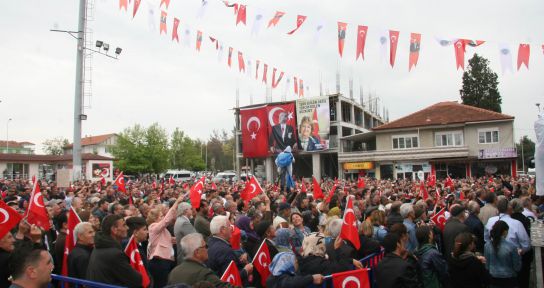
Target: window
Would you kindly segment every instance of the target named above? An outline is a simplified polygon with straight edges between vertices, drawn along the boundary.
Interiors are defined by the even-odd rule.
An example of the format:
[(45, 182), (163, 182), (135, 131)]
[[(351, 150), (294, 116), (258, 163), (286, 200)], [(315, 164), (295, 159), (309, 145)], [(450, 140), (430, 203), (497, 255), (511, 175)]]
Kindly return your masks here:
[(393, 145), (393, 149), (405, 149), (418, 148), (418, 137), (415, 135), (406, 135), (404, 136), (394, 136), (392, 137)]
[(454, 131), (452, 132), (440, 132), (435, 134), (435, 146), (437, 147), (458, 146), (463, 146), (463, 135), (462, 131)]
[(487, 144), (498, 143), (499, 141), (499, 133), (498, 128), (491, 128), (493, 129), (478, 130), (478, 134), (479, 144)]

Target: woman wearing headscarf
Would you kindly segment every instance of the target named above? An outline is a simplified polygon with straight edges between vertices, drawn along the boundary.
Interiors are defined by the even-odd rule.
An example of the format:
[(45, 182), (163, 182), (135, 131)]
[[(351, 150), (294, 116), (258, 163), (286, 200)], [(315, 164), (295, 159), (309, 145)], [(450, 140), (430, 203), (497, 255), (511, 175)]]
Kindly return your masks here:
[(305, 287), (311, 284), (320, 285), (323, 281), (323, 275), (319, 274), (301, 276), (296, 274), (298, 267), (297, 259), (294, 253), (290, 252), (281, 252), (274, 257), (270, 266), (270, 270), (271, 274), (266, 282), (266, 287), (271, 288), (291, 288)]
[(254, 229), (254, 224), (250, 217), (246, 216), (239, 216), (235, 223), (237, 227), (244, 231), (246, 236), (246, 240), (243, 244), (244, 250), (248, 253), (251, 258), (253, 258), (255, 253), (259, 247), (261, 240)]
[(291, 237), (292, 231), (288, 228), (281, 228), (276, 230), (275, 235), (274, 241), (279, 252), (287, 252), (292, 251), (291, 241)]
[[(302, 250), (300, 260), (300, 265), (301, 267), (300, 272), (304, 275), (319, 274), (328, 275), (339, 272), (351, 270), (356, 261), (360, 266), (359, 262), (348, 257), (341, 257), (338, 255), (334, 255), (337, 257), (328, 257), (326, 253), (325, 240), (325, 235), (321, 233), (312, 233), (304, 238), (302, 245)], [(340, 237), (337, 237), (334, 244), (334, 253), (340, 254), (340, 248), (343, 243)]]

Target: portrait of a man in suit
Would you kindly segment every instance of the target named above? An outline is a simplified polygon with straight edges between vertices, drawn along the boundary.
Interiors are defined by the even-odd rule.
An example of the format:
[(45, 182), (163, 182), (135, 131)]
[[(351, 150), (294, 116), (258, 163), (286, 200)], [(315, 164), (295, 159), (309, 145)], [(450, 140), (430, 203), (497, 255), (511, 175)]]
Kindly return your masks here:
[(272, 132), (269, 137), (269, 141), (270, 151), (273, 153), (279, 153), (283, 151), (287, 146), (295, 147), (296, 141), (296, 137), (294, 129), (291, 125), (287, 125), (288, 117), (286, 112), (279, 112), (279, 123), (272, 127)]

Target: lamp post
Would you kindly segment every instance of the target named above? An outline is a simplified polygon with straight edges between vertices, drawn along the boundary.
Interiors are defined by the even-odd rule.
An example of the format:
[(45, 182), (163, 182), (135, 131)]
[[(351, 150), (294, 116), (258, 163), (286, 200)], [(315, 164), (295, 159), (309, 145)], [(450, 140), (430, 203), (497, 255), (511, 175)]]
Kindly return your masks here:
[(10, 118), (7, 120), (6, 127), (6, 154), (9, 153), (9, 124), (12, 120), (12, 118)]

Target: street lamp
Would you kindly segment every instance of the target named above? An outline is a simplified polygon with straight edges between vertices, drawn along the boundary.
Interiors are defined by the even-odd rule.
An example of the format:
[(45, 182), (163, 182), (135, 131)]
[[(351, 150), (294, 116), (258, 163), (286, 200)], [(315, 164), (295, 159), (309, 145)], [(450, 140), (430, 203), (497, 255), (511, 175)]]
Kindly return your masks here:
[(10, 153), (9, 152), (9, 124), (12, 120), (12, 118), (10, 118), (7, 120), (6, 127), (6, 154)]

